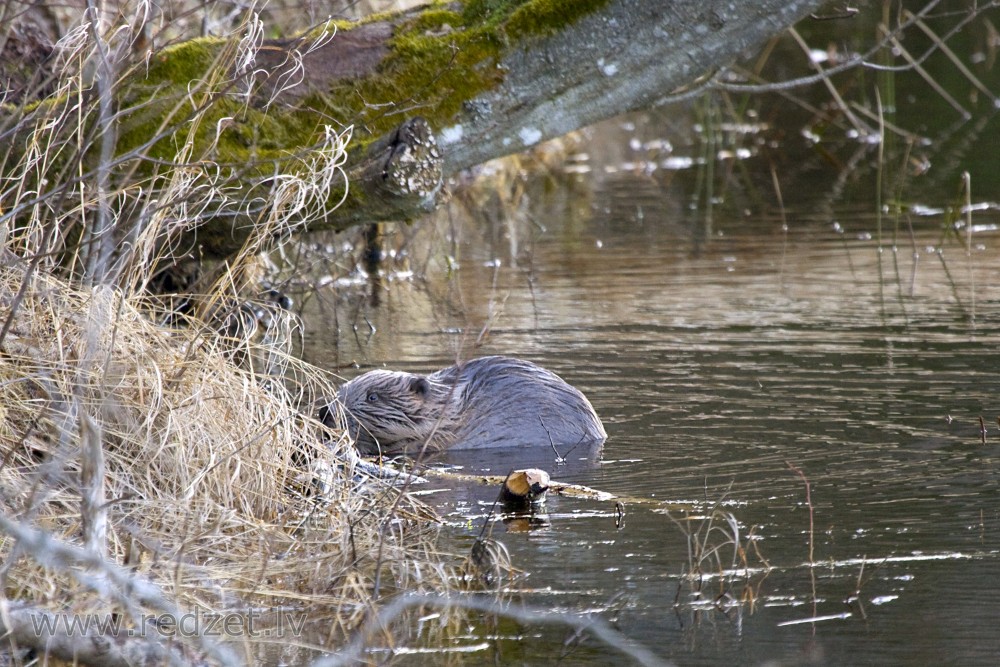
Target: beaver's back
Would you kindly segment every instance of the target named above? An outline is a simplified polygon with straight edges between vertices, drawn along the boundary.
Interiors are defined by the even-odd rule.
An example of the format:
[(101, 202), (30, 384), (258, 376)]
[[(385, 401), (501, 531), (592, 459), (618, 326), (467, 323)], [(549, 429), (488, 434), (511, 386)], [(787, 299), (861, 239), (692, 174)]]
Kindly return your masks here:
[(604, 442), (607, 434), (598, 416), (585, 396), (554, 373), (530, 362), (502, 356), (491, 356), (475, 359), (431, 374), (428, 379), (435, 383), (454, 387), (449, 400), (448, 410), (457, 412), (453, 421), (457, 429), (452, 449), (464, 449), (522, 445), (563, 447), (586, 443)]

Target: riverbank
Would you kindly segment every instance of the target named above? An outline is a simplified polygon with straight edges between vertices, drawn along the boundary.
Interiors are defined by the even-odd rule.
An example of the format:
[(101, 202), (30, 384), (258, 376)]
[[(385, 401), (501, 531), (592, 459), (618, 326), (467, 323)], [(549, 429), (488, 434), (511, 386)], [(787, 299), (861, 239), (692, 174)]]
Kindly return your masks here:
[[(141, 629), (151, 616), (162, 614), (250, 618), (259, 613), (257, 629), (292, 631), (282, 613), (294, 613), (298, 631), (327, 641), (314, 649), (331, 649), (363, 623), (382, 600), (401, 591), (440, 594), (457, 585), (456, 558), (437, 553), (434, 514), (408, 494), (371, 479), (357, 479), (337, 458), (350, 442), (320, 425), (304, 407), (333, 390), (328, 373), (292, 358), (284, 359), (290, 371), (283, 380), (234, 364), (233, 343), (204, 322), (177, 329), (155, 325), (148, 299), (107, 288), (77, 289), (50, 275), (26, 272), (22, 262), (0, 272), (0, 320), (7, 328), (0, 346), (0, 437), (5, 446), (0, 481), (4, 536), (0, 539), (7, 608), (83, 616), (121, 615), (123, 628)], [(251, 656), (261, 649), (260, 638), (238, 631), (220, 641), (207, 627), (198, 627), (174, 650), (221, 657), (232, 649)], [(241, 341), (249, 352), (264, 354), (253, 342)]]

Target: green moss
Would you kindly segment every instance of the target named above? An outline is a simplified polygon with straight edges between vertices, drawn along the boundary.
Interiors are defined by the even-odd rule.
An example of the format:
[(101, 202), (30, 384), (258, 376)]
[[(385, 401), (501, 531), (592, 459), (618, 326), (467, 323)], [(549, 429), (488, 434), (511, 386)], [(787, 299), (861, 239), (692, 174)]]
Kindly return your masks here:
[(446, 10), (428, 10), (397, 29), (389, 42), (389, 52), (374, 74), (360, 80), (340, 82), (324, 93), (311, 95), (299, 112), (314, 117), (331, 117), (356, 127), (355, 137), (364, 143), (364, 136), (377, 137), (393, 129), (406, 118), (416, 115), (424, 116), (434, 128), (451, 123), (464, 102), (497, 85), (504, 76), (498, 65), (506, 44), (498, 30), (480, 27), (462, 28), (460, 14)]
[(499, 65), (512, 42), (525, 37), (552, 33), (606, 4), (606, 0), (467, 0), (459, 13), (453, 10), (454, 4), (432, 6), (396, 28), (389, 51), (376, 76), (338, 86), (324, 98), (336, 100), (334, 105), (313, 107), (313, 111), (326, 112), (376, 136), (389, 131), (407, 116), (422, 115), (437, 129), (451, 124), (464, 103), (499, 84), (505, 75)]
[(514, 9), (504, 26), (508, 36), (514, 39), (526, 36), (554, 34), (564, 27), (574, 22), (583, 16), (598, 10), (607, 4), (608, 0), (533, 0)]
[(463, 25), (463, 18), (461, 14), (447, 9), (429, 9), (422, 12), (409, 24), (408, 29), (417, 32), (424, 31), (433, 32), (437, 32), (447, 28), (453, 29), (458, 26)]
[(530, 4), (530, 0), (467, 0), (464, 4), (463, 17), (465, 25), (480, 24), (495, 24), (505, 19), (513, 10), (526, 3)]
[(258, 109), (239, 96), (229, 80), (228, 64), (232, 59), (233, 41), (212, 38), (191, 40), (166, 49), (153, 57), (148, 68), (135, 77), (122, 99), (122, 109), (135, 109), (124, 114), (119, 132), (119, 153), (127, 153), (145, 144), (158, 133), (168, 132), (142, 154), (157, 160), (172, 161), (188, 138), (194, 139), (191, 159), (245, 166), (258, 160), (270, 163), (293, 150), (310, 145), (314, 141), (316, 120), (305, 131), (300, 119)]
[(219, 38), (197, 38), (167, 48), (152, 57), (145, 81), (152, 85), (164, 83), (175, 84), (204, 79), (211, 71), (220, 54), (220, 50), (227, 45), (226, 41)]

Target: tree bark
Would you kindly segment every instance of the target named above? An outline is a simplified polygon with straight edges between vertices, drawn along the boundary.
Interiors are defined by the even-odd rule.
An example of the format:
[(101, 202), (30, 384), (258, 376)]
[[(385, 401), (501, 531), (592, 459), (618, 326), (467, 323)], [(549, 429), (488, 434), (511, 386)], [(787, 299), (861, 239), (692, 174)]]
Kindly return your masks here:
[(499, 66), (506, 73), (501, 82), (472, 100), (449, 122), (462, 128), (460, 139), (449, 143), (446, 136), (456, 136), (457, 132), (447, 132), (441, 144), (446, 174), (501, 156), (526, 149), (532, 145), (622, 113), (655, 106), (675, 90), (753, 50), (822, 4), (813, 0), (762, 0), (755, 2), (734, 2), (723, 0), (614, 0), (551, 35), (531, 38), (508, 50)]

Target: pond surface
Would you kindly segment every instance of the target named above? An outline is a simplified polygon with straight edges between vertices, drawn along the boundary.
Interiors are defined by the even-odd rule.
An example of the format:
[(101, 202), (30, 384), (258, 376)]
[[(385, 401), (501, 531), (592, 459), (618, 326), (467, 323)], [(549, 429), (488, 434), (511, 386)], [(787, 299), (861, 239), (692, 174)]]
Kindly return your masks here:
[[(788, 212), (788, 234), (772, 221), (717, 220), (716, 236), (699, 246), (648, 207), (644, 221), (626, 228), (602, 216), (600, 205), (568, 246), (561, 238), (557, 211), (533, 242), (530, 265), (485, 269), (486, 256), (469, 249), (458, 279), (470, 312), (448, 317), (444, 308), (429, 316), (427, 291), (414, 283), (393, 283), (386, 303), (367, 312), (377, 331), (354, 353), (361, 363), (427, 371), (451, 364), (460, 345), (464, 357), (497, 353), (521, 356), (553, 369), (588, 395), (610, 433), (598, 464), (574, 461), (560, 467), (549, 452), (547, 469), (554, 477), (618, 494), (689, 504), (695, 514), (719, 502), (739, 521), (743, 546), (751, 529), (758, 552), (747, 553), (750, 577), (735, 574), (703, 582), (708, 602), (694, 605), (686, 533), (657, 507), (628, 503), (624, 527), (616, 528), (614, 506), (569, 498), (550, 497), (547, 522), (529, 531), (493, 528), (519, 568), (527, 572), (528, 601), (569, 611), (611, 609), (623, 633), (679, 664), (761, 663), (770, 660), (827, 664), (988, 664), (1000, 653), (1000, 604), (992, 585), (1000, 569), (1000, 436), (996, 427), (1000, 409), (1000, 235), (994, 231), (976, 232), (971, 258), (954, 242), (946, 246), (943, 264), (932, 249), (940, 231), (917, 234), (919, 257), (899, 251), (901, 286), (896, 283), (889, 249), (882, 253), (884, 279), (880, 283), (877, 247), (866, 235), (871, 221), (854, 216), (852, 233)], [(427, 497), (445, 517), (470, 528), (455, 529), (456, 549), (468, 548), (495, 494), (494, 489)], [(527, 639), (490, 648), (515, 661), (560, 656), (567, 630), (523, 630)], [(505, 475), (511, 467), (539, 462), (460, 459), (467, 469)], [(481, 348), (471, 347), (481, 329), (490, 297), (504, 305)], [(711, 604), (720, 591), (738, 598), (752, 589), (755, 603), (726, 610)], [(810, 517), (805, 484), (795, 467), (810, 481), (815, 567), (808, 566)], [(577, 647), (571, 660), (602, 662), (609, 654)], [(723, 564), (734, 566), (733, 550), (719, 532), (708, 537), (723, 549)], [(339, 360), (356, 339), (340, 335)], [(815, 623), (783, 625), (818, 616), (836, 617)], [(988, 431), (983, 445), (979, 417)]]
[[(493, 522), (491, 530), (526, 576), (516, 597), (540, 608), (597, 614), (658, 656), (680, 665), (759, 664), (994, 664), (1000, 652), (1000, 602), (995, 587), (1000, 568), (1000, 246), (995, 149), (966, 145), (950, 171), (907, 182), (904, 212), (877, 215), (876, 168), (824, 173), (814, 150), (785, 141), (781, 165), (768, 160), (766, 143), (752, 143), (746, 160), (720, 161), (706, 178), (704, 168), (677, 169), (649, 144), (685, 121), (648, 113), (595, 130), (570, 152), (570, 174), (531, 176), (515, 189), (500, 174), (494, 199), (458, 202), (397, 246), (376, 306), (363, 285), (338, 284), (338, 296), (308, 304), (306, 357), (352, 378), (352, 365), (431, 371), (472, 356), (516, 355), (549, 367), (586, 393), (605, 422), (609, 437), (596, 463), (571, 452), (563, 465), (544, 452), (541, 463), (555, 478), (626, 496), (626, 517), (619, 528), (613, 504), (555, 496), (535, 521)], [(455, 647), (476, 648), (462, 662), (606, 664), (622, 654), (561, 626), (506, 623), (472, 629)], [(467, 551), (489, 513), (495, 489), (463, 488), (425, 497), (449, 523), (445, 543), (456, 552)], [(971, 218), (946, 212), (960, 189), (960, 161), (975, 165)], [(454, 457), (449, 462), (500, 476), (523, 464), (519, 457)], [(688, 576), (698, 564), (689, 547), (689, 535), (720, 551), (702, 562), (702, 578)], [(671, 158), (698, 155), (697, 139), (672, 137)], [(997, 119), (989, 114), (966, 127), (970, 135), (990, 136)], [(859, 163), (877, 164), (876, 147), (858, 143)], [(718, 175), (725, 169), (749, 172), (738, 188)], [(741, 554), (728, 542), (734, 529), (716, 509), (736, 521)], [(779, 201), (772, 184), (772, 169), (783, 192)], [(437, 663), (442, 656), (400, 658)], [(422, 232), (430, 250), (415, 249)]]

